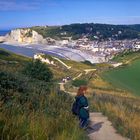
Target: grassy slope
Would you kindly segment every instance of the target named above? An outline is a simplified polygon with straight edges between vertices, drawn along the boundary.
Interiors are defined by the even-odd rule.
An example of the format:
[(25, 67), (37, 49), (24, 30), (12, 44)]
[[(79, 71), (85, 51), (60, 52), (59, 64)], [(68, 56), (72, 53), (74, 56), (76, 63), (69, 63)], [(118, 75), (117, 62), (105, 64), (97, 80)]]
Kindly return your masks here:
[(24, 62), (30, 60), (29, 58), (22, 56), (12, 53), (9, 51), (5, 51), (5, 50), (0, 48), (0, 59), (2, 60), (11, 61)]
[[(140, 138), (140, 132), (139, 134), (140, 128), (140, 117), (139, 119), (140, 113), (140, 100), (139, 98), (134, 96), (127, 91), (125, 90), (120, 89), (120, 87), (117, 87), (113, 85), (105, 79), (105, 80), (101, 77), (100, 73), (109, 69), (110, 65), (106, 64), (100, 64), (93, 67), (91, 68), (95, 68), (98, 70), (97, 71), (93, 73), (90, 73), (87, 75), (81, 77), (85, 79), (91, 76), (91, 79), (89, 80), (88, 87), (89, 93), (95, 96), (93, 96), (89, 98), (90, 102), (90, 110), (95, 111), (99, 111), (104, 113), (109, 119), (113, 124), (113, 125), (117, 130), (120, 133), (124, 136), (131, 138), (131, 140), (139, 140)], [(136, 55), (138, 53), (135, 53), (135, 56), (133, 53), (132, 56), (128, 55), (126, 59), (125, 57), (125, 61), (127, 61), (135, 57)], [(136, 69), (135, 66), (133, 68), (137, 71), (135, 72), (139, 72), (137, 68), (140, 66), (138, 65), (140, 64), (135, 64), (138, 66)], [(70, 88), (72, 89), (73, 88), (69, 85), (68, 89), (69, 88)], [(131, 81), (131, 80), (132, 79), (128, 80)]]
[(113, 58), (113, 61), (118, 62), (123, 62), (124, 63), (128, 61), (132, 61), (140, 58), (140, 51), (135, 52), (125, 51), (127, 52), (123, 52), (119, 54)]
[[(94, 96), (90, 101), (90, 105), (94, 112), (95, 111), (100, 111), (104, 113), (109, 119), (113, 124), (113, 125), (117, 130), (120, 133), (124, 136), (128, 137), (132, 140), (139, 140), (140, 138), (140, 116), (140, 100), (139, 96), (134, 96), (136, 95), (140, 95), (140, 91), (139, 84), (140, 78), (139, 74), (140, 68), (140, 61), (139, 56), (140, 58), (140, 52), (135, 52), (137, 53), (130, 53), (126, 55), (126, 54), (122, 56), (121, 54), (114, 59), (115, 60), (119, 62), (127, 63), (127, 67), (125, 64), (125, 67), (111, 70), (109, 69), (104, 70), (97, 73), (96, 74), (95, 78), (91, 80), (91, 85), (94, 89)], [(136, 94), (132, 94), (133, 91)]]
[[(7, 97), (8, 95), (8, 99), (5, 103), (3, 100), (0, 100), (0, 139), (3, 140), (21, 139), (24, 140), (28, 139), (43, 140), (66, 140), (64, 139), (71, 140), (86, 140), (87, 138), (84, 132), (80, 130), (78, 124), (78, 120), (72, 116), (71, 111), (71, 105), (74, 99), (67, 94), (58, 92), (57, 85), (53, 84), (49, 85), (45, 82), (32, 79), (22, 74), (21, 72), (26, 64), (29, 60), (29, 59), (0, 49), (0, 72), (3, 71), (10, 73), (18, 79), (24, 81), (21, 83), (25, 84), (25, 91), (23, 92), (16, 91), (15, 89), (9, 90), (5, 93)], [(57, 73), (59, 73), (55, 67)], [(0, 97), (1, 95), (3, 93), (0, 93)]]
[[(140, 68), (140, 59), (137, 57), (140, 56), (140, 53), (132, 53), (134, 54), (126, 55), (126, 57), (122, 57), (124, 58), (123, 60), (124, 64), (125, 62), (129, 62), (129, 64), (128, 65), (124, 67), (111, 70), (107, 72), (103, 73), (103, 78), (114, 85), (115, 86), (119, 88), (122, 88), (127, 90), (135, 94), (135, 95), (139, 95), (140, 97), (140, 85), (139, 87), (140, 79), (140, 74), (139, 76)], [(121, 60), (123, 59), (120, 57), (118, 57), (117, 60)], [(137, 58), (135, 61), (136, 56)]]
[(120, 133), (124, 136), (125, 136), (131, 139), (132, 140), (139, 140), (140, 138), (140, 116), (140, 99), (126, 96), (127, 97), (120, 96), (119, 94), (113, 95), (106, 93), (98, 92), (100, 93), (95, 93), (93, 97), (91, 98), (90, 99), (90, 109), (93, 111), (97, 111), (101, 112), (105, 115), (108, 116), (109, 120), (111, 121), (113, 125), (117, 130)]
[[(31, 84), (34, 90), (31, 92), (30, 90), (31, 97), (32, 97), (41, 101), (41, 107), (39, 112), (33, 113), (31, 110), (31, 114), (26, 115), (26, 112), (16, 118), (13, 116), (9, 118), (5, 112), (5, 108), (0, 114), (0, 118), (2, 118), (0, 122), (3, 126), (3, 120), (7, 121), (7, 125), (8, 127), (12, 121), (11, 133), (18, 135), (18, 139), (21, 133), (23, 135), (28, 134), (24, 137), (30, 136), (34, 136), (37, 140), (36, 136), (37, 137), (44, 140), (47, 137), (53, 137), (54, 139), (63, 140), (69, 137), (72, 140), (87, 139), (83, 136), (83, 132), (79, 130), (75, 131), (78, 127), (76, 124), (76, 120), (69, 114), (70, 108), (70, 104), (72, 103), (72, 99), (67, 96), (59, 96), (53, 93), (52, 91), (47, 100), (44, 96), (38, 96), (37, 92), (38, 93), (45, 94), (48, 92), (43, 90), (42, 86), (37, 81), (33, 84)], [(123, 90), (117, 89), (111, 85), (111, 84), (104, 80), (100, 76), (98, 72), (94, 74), (90, 73), (82, 78), (85, 78), (92, 75), (92, 77), (89, 82), (89, 88), (93, 90), (89, 91), (94, 94), (93, 98), (90, 98), (90, 109), (94, 111), (100, 111), (107, 115), (112, 122), (115, 127), (122, 135), (127, 136), (131, 138), (131, 140), (139, 140), (140, 136), (139, 132), (140, 130), (139, 117), (140, 113), (139, 108), (140, 104), (139, 103), (139, 98), (136, 99), (135, 97), (129, 96)], [(75, 76), (80, 72), (87, 68), (91, 68), (91, 66), (84, 65), (80, 63), (75, 62), (66, 60), (65, 62), (69, 65), (74, 67), (69, 71), (68, 71), (60, 66), (59, 68), (51, 67), (57, 74), (61, 71), (60, 75), (55, 77), (55, 79), (60, 79), (67, 74)], [(10, 69), (15, 71), (19, 70), (20, 71), (19, 67), (14, 68), (15, 64), (11, 64), (6, 64), (6, 70)], [(49, 117), (45, 115), (43, 111), (46, 107), (46, 105), (50, 108), (49, 113)], [(108, 65), (107, 67), (104, 63), (103, 65), (97, 65), (96, 68), (101, 69), (107, 69)], [(30, 107), (32, 102), (32, 98), (30, 99), (25, 108), (28, 108)], [(52, 116), (57, 113), (58, 115), (55, 120)], [(37, 134), (43, 131), (42, 136)], [(58, 133), (54, 136), (53, 131), (55, 131)], [(44, 100), (46, 100), (47, 104), (43, 104)], [(16, 119), (16, 126), (13, 124)], [(63, 111), (63, 106), (67, 111)], [(62, 107), (61, 105), (62, 101), (64, 103)], [(7, 120), (11, 120), (8, 124)], [(27, 114), (30, 111), (27, 109)], [(15, 127), (19, 125), (18, 129)], [(56, 108), (53, 111), (52, 108)], [(7, 111), (11, 113), (9, 109)], [(28, 116), (28, 119), (24, 119)], [(46, 137), (44, 138), (44, 133)], [(64, 126), (61, 124), (65, 124)], [(7, 128), (6, 130), (5, 132), (7, 132)], [(42, 97), (40, 98), (37, 97)]]
[[(120, 88), (113, 85), (106, 80), (102, 79), (100, 73), (109, 69), (110, 65), (104, 64), (100, 64), (93, 67), (91, 68), (95, 68), (98, 70), (97, 71), (93, 73), (89, 73), (88, 75), (83, 75), (82, 78), (86, 79), (91, 76), (91, 79), (89, 80), (88, 87), (88, 91), (90, 94), (95, 96), (89, 97), (89, 101), (90, 111), (96, 111), (103, 112), (103, 114), (105, 114), (113, 124), (113, 125), (117, 130), (120, 133), (124, 136), (131, 138), (131, 140), (139, 140), (140, 138), (140, 132), (139, 134), (140, 128), (140, 117), (139, 119), (140, 111), (140, 100), (139, 98), (132, 95), (128, 92), (125, 90), (120, 89)], [(71, 84), (72, 83), (68, 83), (66, 89), (73, 92), (74, 91), (78, 90), (74, 88), (73, 88)], [(76, 67), (81, 64), (77, 64)], [(83, 70), (83, 68), (80, 69)]]
[(53, 72), (54, 74), (55, 72), (55, 79), (59, 81), (63, 78), (67, 76), (71, 76), (69, 77), (73, 78), (77, 76), (81, 73), (85, 73), (84, 70), (87, 69), (94, 69), (95, 67), (87, 65), (88, 64), (83, 64), (82, 62), (78, 62), (70, 60), (67, 60), (61, 59), (64, 63), (71, 67), (71, 69), (66, 69), (61, 63), (57, 62), (58, 67), (50, 66), (49, 66)]
[(22, 70), (27, 62), (31, 60), (31, 59), (26, 57), (15, 54), (8, 51), (3, 50), (5, 49), (0, 49), (0, 70), (5, 71), (6, 71), (10, 72), (15, 73)]

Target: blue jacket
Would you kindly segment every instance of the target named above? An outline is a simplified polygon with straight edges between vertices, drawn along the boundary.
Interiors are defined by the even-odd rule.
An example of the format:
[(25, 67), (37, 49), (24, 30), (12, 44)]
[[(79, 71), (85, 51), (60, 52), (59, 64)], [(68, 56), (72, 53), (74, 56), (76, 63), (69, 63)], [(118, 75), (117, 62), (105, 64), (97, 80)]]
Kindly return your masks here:
[(79, 113), (79, 115), (78, 115), (80, 119), (88, 119), (89, 117), (89, 111), (88, 106), (88, 102), (87, 98), (83, 95), (84, 96), (78, 96), (74, 97), (77, 99), (78, 97), (79, 101), (78, 99), (78, 104), (80, 108)]

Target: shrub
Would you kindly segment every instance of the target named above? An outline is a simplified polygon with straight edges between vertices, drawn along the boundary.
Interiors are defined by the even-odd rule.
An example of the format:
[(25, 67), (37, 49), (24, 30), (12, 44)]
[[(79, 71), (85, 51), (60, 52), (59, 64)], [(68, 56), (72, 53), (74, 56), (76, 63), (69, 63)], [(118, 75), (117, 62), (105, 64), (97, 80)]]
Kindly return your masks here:
[(16, 75), (10, 73), (4, 72), (0, 72), (0, 100), (6, 101), (12, 97), (12, 93), (16, 91), (21, 92), (25, 92), (27, 89), (27, 84), (26, 86), (25, 81)]
[(83, 80), (74, 80), (72, 83), (73, 86), (78, 87), (83, 85), (87, 85), (87, 81), (82, 79)]
[(32, 78), (33, 78), (47, 82), (50, 82), (52, 80), (53, 76), (52, 72), (50, 70), (47, 66), (47, 65), (43, 63), (39, 60), (34, 60), (28, 63), (23, 71), (24, 74)]
[(96, 66), (96, 64), (92, 64), (90, 61), (86, 60), (85, 61), (81, 63), (91, 66)]
[(10, 55), (11, 54), (3, 50), (0, 50), (0, 55), (7, 56), (8, 56)]
[(25, 88), (24, 81), (20, 79), (19, 80), (19, 76), (18, 78), (17, 76), (10, 73), (4, 72), (0, 72), (0, 90), (5, 89), (5, 90), (9, 90), (12, 89), (16, 91), (23, 92)]
[(72, 115), (71, 110), (71, 105), (73, 101), (73, 98), (67, 94), (63, 93), (55, 94), (58, 92), (54, 93), (50, 93), (50, 95), (45, 95), (46, 91), (40, 87), (36, 86), (35, 85), (35, 89), (41, 90), (41, 92), (45, 94), (39, 95), (37, 97), (37, 91), (31, 92), (31, 96), (28, 96), (27, 99), (26, 103), (22, 104), (19, 104), (18, 100), (14, 101), (11, 106), (8, 106), (4, 104), (1, 108), (0, 115), (0, 138), (3, 140), (12, 140), (16, 138), (19, 140), (26, 140), (24, 139), (33, 140), (31, 139), (40, 140), (87, 140), (86, 134), (80, 129), (78, 123), (79, 121)]

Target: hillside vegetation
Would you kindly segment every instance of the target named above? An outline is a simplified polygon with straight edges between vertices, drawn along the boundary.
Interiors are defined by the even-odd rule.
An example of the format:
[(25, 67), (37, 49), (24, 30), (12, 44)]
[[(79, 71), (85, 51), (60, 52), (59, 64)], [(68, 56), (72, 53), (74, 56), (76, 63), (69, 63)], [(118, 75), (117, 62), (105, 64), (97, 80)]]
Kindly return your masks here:
[[(8, 52), (4, 50), (0, 50), (0, 117), (0, 138), (3, 140), (21, 139), (24, 140), (30, 139), (41, 140), (66, 140), (84, 140), (88, 139), (84, 131), (80, 129), (79, 130), (78, 121), (71, 113), (71, 105), (73, 101), (73, 97), (59, 90), (58, 82), (63, 78), (69, 75), (73, 80), (68, 81), (65, 85), (66, 91), (71, 92), (77, 92), (77, 87), (82, 83), (86, 84), (88, 87), (88, 95), (89, 101), (90, 111), (97, 111), (102, 112), (107, 116), (119, 133), (130, 138), (132, 140), (140, 140), (140, 99), (138, 95), (137, 97), (129, 91), (120, 88), (110, 82), (108, 82), (108, 78), (104, 79), (101, 74), (113, 69), (110, 64), (98, 64), (94, 65), (81, 63), (76, 62), (62, 59), (61, 60), (69, 66), (71, 66), (71, 69), (67, 69), (60, 64), (56, 60), (57, 66), (43, 64), (37, 61), (37, 67), (39, 64), (39, 68), (44, 70), (44, 66), (47, 68), (46, 71), (51, 71), (53, 76), (49, 80), (43, 79), (38, 76), (44, 74), (48, 74), (40, 72), (36, 78), (37, 71), (33, 71), (36, 66), (36, 61), (33, 61), (29, 58), (24, 57)], [(128, 62), (129, 58), (133, 59), (134, 54), (130, 54), (122, 57)], [(97, 69), (92, 71), (86, 72), (85, 69)], [(30, 73), (26, 73), (25, 70), (30, 71)], [(51, 59), (50, 56), (45, 56)]]
[[(90, 111), (97, 111), (102, 112), (106, 117), (107, 115), (109, 119), (113, 124), (113, 125), (117, 130), (117, 132), (122, 134), (122, 135), (131, 139), (132, 140), (139, 140), (140, 138), (140, 116), (140, 100), (139, 93), (140, 89), (138, 89), (139, 87), (139, 82), (135, 80), (137, 79), (138, 81), (139, 69), (139, 64), (135, 65), (133, 65), (133, 61), (135, 57), (138, 56), (138, 52), (136, 53), (130, 53), (126, 55), (127, 54), (124, 55), (122, 60), (126, 60), (124, 62), (128, 61), (130, 62), (129, 66), (125, 65), (121, 68), (115, 69), (109, 65), (107, 64), (99, 64), (94, 66), (97, 70), (93, 72), (87, 73), (89, 74), (84, 74), (76, 80), (76, 84), (72, 82), (68, 82), (65, 86), (66, 90), (72, 92), (76, 92), (76, 88), (77, 84), (82, 84), (80, 83), (84, 81), (82, 80), (88, 81), (88, 95), (90, 103)], [(121, 82), (124, 84), (128, 84), (129, 82), (133, 83), (133, 87), (129, 84), (129, 88), (134, 88), (137, 86), (137, 95), (132, 92), (128, 90), (128, 88), (123, 88), (117, 85), (119, 84), (115, 81), (110, 81), (108, 77), (103, 77), (103, 74), (110, 73), (113, 71), (119, 71), (120, 69), (124, 71), (120, 76), (117, 75), (121, 74), (117, 72), (113, 75), (119, 80), (123, 80)], [(127, 71), (128, 67), (130, 68), (129, 73)], [(114, 77), (110, 75), (111, 79), (112, 78)], [(136, 59), (137, 62), (140, 59)], [(124, 76), (126, 76), (126, 79), (124, 79)], [(120, 61), (121, 59), (117, 56)], [(125, 74), (126, 72), (127, 76)]]
[(118, 40), (129, 39), (133, 39), (140, 38), (140, 25), (116, 25), (102, 24), (87, 23), (83, 24), (75, 24), (59, 26), (38, 26), (30, 28), (36, 31), (44, 37), (50, 37), (58, 40), (66, 37), (72, 37), (72, 39), (78, 39), (84, 36), (88, 37), (91, 40), (107, 40), (110, 38)]
[(121, 67), (103, 72), (102, 77), (103, 75), (104, 80), (105, 80), (111, 83), (115, 86), (119, 88), (125, 89), (139, 96), (140, 94), (140, 85), (139, 87), (140, 79), (140, 74), (139, 76), (140, 68), (140, 53), (139, 51), (137, 52), (127, 52), (120, 54), (114, 58), (114, 61), (122, 62), (124, 64)]
[[(87, 139), (85, 134), (80, 128), (79, 130), (78, 121), (71, 113), (71, 105), (73, 101), (73, 98), (67, 94), (59, 91), (59, 88), (52, 77), (48, 77), (53, 80), (41, 79), (44, 77), (39, 77), (39, 75), (48, 75), (48, 73), (41, 73), (42, 68), (36, 78), (36, 70), (34, 74), (34, 71), (33, 67), (26, 67), (31, 65), (31, 63), (36, 63), (35, 61), (33, 62), (28, 58), (13, 54), (4, 50), (0, 50), (0, 140), (11, 140), (15, 139), (22, 140), (34, 140), (32, 139), (39, 140), (66, 140), (64, 139), (71, 140), (83, 140)], [(47, 69), (45, 70), (44, 67), (42, 71), (48, 71), (48, 65), (38, 63), (34, 65), (34, 68), (42, 67), (41, 68), (45, 66)], [(32, 70), (32, 72), (28, 73), (27, 74), (27, 70)]]
[(124, 96), (124, 97), (120, 94), (111, 94), (106, 91), (106, 93), (101, 91), (97, 93), (94, 93), (94, 95), (91, 99), (90, 97), (90, 105), (91, 109), (89, 110), (103, 112), (103, 113), (106, 117), (107, 115), (109, 119), (113, 124), (113, 126), (118, 130), (116, 131), (126, 137), (130, 138), (132, 140), (139, 140), (140, 138), (140, 116), (140, 99), (127, 96)]
[(120, 133), (125, 136), (129, 137), (132, 140), (139, 140), (140, 138), (140, 116), (140, 99), (139, 95), (140, 91), (139, 87), (140, 77), (139, 79), (140, 63), (139, 65), (140, 59), (139, 55), (140, 56), (139, 52), (127, 52), (120, 54), (113, 60), (117, 60), (118, 62), (122, 62), (125, 64), (118, 68), (113, 69), (111, 68), (101, 71), (98, 72), (95, 79), (91, 80), (90, 84), (94, 89), (94, 95), (91, 99), (91, 105), (93, 110), (100, 111), (104, 113), (112, 122), (114, 126), (118, 131)]
[(130, 51), (132, 50), (129, 50), (125, 51), (116, 55), (113, 59), (113, 61), (118, 62), (124, 62), (122, 63), (126, 64), (130, 63), (137, 59), (140, 59), (140, 50), (135, 52)]

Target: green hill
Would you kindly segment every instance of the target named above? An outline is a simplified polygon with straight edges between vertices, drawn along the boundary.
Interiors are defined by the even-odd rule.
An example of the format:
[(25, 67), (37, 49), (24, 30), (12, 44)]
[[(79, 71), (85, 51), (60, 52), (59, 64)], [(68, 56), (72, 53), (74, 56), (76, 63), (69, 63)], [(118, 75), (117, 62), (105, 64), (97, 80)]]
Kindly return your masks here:
[(139, 75), (140, 69), (140, 53), (138, 52), (133, 53), (131, 52), (132, 53), (122, 54), (118, 55), (114, 60), (121, 62), (123, 62), (125, 65), (119, 68), (118, 68), (111, 70), (108, 71), (103, 73), (103, 75), (104, 79), (113, 84), (114, 86), (125, 89), (135, 94), (136, 95), (140, 96), (140, 85), (139, 87), (140, 79), (140, 73)]
[[(86, 62), (80, 63), (73, 61), (66, 60), (60, 59), (69, 66), (71, 66), (71, 69), (67, 69), (63, 66), (57, 61), (54, 63), (58, 64), (55, 66), (44, 64), (38, 61), (34, 61), (29, 58), (14, 54), (10, 52), (0, 49), (0, 138), (3, 140), (11, 140), (15, 139), (22, 140), (33, 140), (31, 139), (40, 140), (86, 140), (88, 139), (85, 132), (79, 128), (79, 120), (74, 117), (71, 113), (71, 106), (73, 102), (73, 97), (68, 94), (63, 92), (59, 90), (58, 82), (63, 78), (67, 76), (76, 77), (80, 74), (82, 75), (77, 78), (77, 82), (87, 81), (88, 91), (89, 94), (88, 97), (90, 109), (90, 112), (95, 111), (101, 112), (107, 116), (111, 120), (114, 127), (124, 136), (131, 138), (131, 140), (139, 140), (140, 136), (139, 129), (140, 131), (140, 101), (139, 97), (127, 93), (127, 91), (117, 88), (110, 83), (108, 83), (108, 79), (103, 80), (100, 74), (105, 71), (110, 69), (110, 64), (102, 64), (92, 65)], [(65, 84), (65, 88), (68, 93), (73, 88), (76, 93), (77, 89), (71, 80)], [(83, 71), (86, 69), (96, 69), (96, 71), (87, 72)], [(135, 62), (137, 67), (135, 72), (138, 72), (137, 68), (139, 68), (139, 63)], [(47, 58), (53, 59), (52, 57), (46, 55)], [(126, 61), (130, 60), (127, 58), (134, 58), (127, 56)], [(49, 73), (53, 76), (47, 77)], [(123, 68), (127, 70), (127, 67)]]
[(91, 40), (107, 40), (110, 38), (118, 40), (127, 39), (133, 39), (140, 38), (140, 25), (118, 25), (102, 24), (87, 23), (83, 24), (75, 24), (59, 26), (38, 26), (30, 28), (36, 31), (45, 37), (50, 37), (56, 39), (61, 39), (67, 37), (72, 37), (72, 39), (78, 39), (84, 36), (88, 37)]

